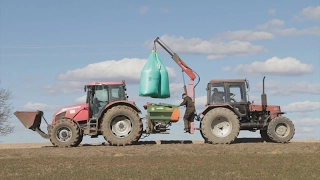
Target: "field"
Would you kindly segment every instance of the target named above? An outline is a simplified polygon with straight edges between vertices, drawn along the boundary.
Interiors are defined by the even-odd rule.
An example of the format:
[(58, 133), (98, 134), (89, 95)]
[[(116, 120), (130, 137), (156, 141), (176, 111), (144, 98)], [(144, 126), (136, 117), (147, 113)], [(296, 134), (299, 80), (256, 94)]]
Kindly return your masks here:
[(287, 144), (279, 144), (262, 142), (258, 139), (239, 139), (236, 143), (228, 145), (215, 145), (205, 144), (201, 141), (147, 141), (141, 142), (137, 145), (121, 147), (115, 147), (104, 144), (82, 144), (81, 146), (73, 148), (60, 148), (52, 147), (51, 143), (39, 144), (0, 144), (0, 179), (111, 179), (203, 179), (291, 179), (320, 179), (320, 141), (306, 141), (300, 142), (294, 141)]

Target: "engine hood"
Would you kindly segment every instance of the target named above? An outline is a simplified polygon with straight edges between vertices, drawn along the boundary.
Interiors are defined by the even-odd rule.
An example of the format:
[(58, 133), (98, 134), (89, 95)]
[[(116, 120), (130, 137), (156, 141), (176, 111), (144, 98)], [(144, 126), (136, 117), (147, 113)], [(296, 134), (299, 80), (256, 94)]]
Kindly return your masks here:
[(88, 104), (86, 103), (82, 104), (77, 104), (69, 106), (62, 108), (55, 113), (54, 116), (55, 116), (63, 112), (69, 111), (70, 114), (72, 114), (79, 111), (80, 110), (86, 108), (88, 108)]

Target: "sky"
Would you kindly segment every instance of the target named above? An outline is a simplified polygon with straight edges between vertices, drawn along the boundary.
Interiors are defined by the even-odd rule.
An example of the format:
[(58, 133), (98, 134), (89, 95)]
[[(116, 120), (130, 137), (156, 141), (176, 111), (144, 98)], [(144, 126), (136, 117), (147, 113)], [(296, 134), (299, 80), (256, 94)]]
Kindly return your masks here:
[[(261, 104), (262, 80), (265, 75), (265, 89), (269, 105), (280, 105), (286, 116), (294, 123), (296, 132), (293, 139), (320, 139), (320, 0), (299, 1), (295, 0), (269, 1), (212, 1), (208, 0), (198, 1), (144, 1), (86, 1), (82, 0), (76, 1), (0, 0), (0, 88), (11, 90), (13, 111), (27, 111), (42, 110), (47, 121), (51, 122), (53, 114), (61, 108), (70, 105), (83, 103), (85, 99), (84, 84), (94, 81), (117, 81), (126, 80), (129, 99), (135, 101), (142, 111), (141, 118), (147, 113), (142, 107), (146, 102), (178, 104), (182, 101), (181, 96), (183, 89), (183, 76), (187, 82), (189, 77), (182, 73), (180, 68), (171, 58), (169, 54), (158, 46), (159, 55), (169, 72), (170, 90), (171, 97), (166, 99), (157, 99), (139, 96), (139, 83), (140, 73), (153, 48), (153, 41), (157, 36), (164, 42), (191, 68), (200, 75), (200, 81), (196, 88), (196, 107), (198, 114), (204, 108), (206, 101), (206, 85), (212, 79), (247, 78), (250, 84), (249, 99), (256, 104)], [(48, 142), (36, 133), (24, 127), (13, 114), (9, 121), (15, 128), (12, 134), (0, 137), (0, 143), (15, 143)], [(183, 133), (183, 113), (185, 109), (181, 107), (181, 119), (170, 127), (170, 135), (152, 135), (141, 140), (202, 140), (199, 130), (192, 135)], [(239, 137), (260, 137), (258, 132), (240, 131)], [(96, 139), (85, 136), (82, 143), (104, 142), (102, 136)], [(46, 126), (44, 122), (41, 127), (46, 131)]]

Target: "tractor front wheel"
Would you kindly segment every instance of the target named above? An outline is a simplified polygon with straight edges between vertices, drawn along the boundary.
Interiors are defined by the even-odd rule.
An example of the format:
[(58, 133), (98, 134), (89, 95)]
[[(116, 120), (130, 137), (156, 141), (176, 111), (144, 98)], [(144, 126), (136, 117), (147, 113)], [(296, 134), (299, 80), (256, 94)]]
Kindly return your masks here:
[(267, 132), (267, 130), (260, 130), (260, 135), (262, 139), (266, 142), (274, 142), (269, 136)]
[(58, 120), (53, 124), (49, 130), (49, 137), (51, 142), (54, 146), (63, 147), (75, 147), (79, 145), (81, 143), (83, 136), (82, 130), (80, 129), (79, 128), (77, 124), (71, 120), (67, 119), (62, 119)]
[(280, 117), (276, 117), (270, 121), (268, 126), (267, 133), (271, 140), (277, 143), (286, 143), (290, 141), (293, 137), (295, 133), (295, 129), (294, 125), (291, 120), (283, 116), (278, 116)]
[(206, 142), (214, 144), (229, 144), (236, 140), (240, 130), (240, 126), (239, 121), (235, 113), (230, 110), (226, 108), (216, 108), (211, 110), (210, 110), (204, 117), (201, 123), (201, 134)]
[(111, 145), (123, 145), (123, 146), (132, 144), (138, 141), (140, 138), (142, 134), (142, 128), (143, 128), (141, 120), (138, 115), (136, 111), (135, 112), (132, 108), (125, 106), (116, 106), (108, 110), (104, 115), (103, 120), (101, 126), (102, 133), (106, 141)]

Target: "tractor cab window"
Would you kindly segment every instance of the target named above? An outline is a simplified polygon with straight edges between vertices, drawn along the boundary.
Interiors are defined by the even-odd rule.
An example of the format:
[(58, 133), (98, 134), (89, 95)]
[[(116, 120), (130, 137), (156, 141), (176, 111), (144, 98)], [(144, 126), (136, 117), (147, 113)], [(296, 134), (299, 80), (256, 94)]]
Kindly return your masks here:
[(230, 95), (229, 99), (231, 103), (236, 102), (244, 102), (245, 100), (243, 93), (244, 92), (243, 90), (243, 86), (239, 85), (230, 85), (229, 87)]
[(218, 104), (225, 103), (225, 89), (223, 85), (213, 85), (211, 88), (212, 93), (211, 94), (211, 102), (214, 104)]
[(110, 101), (122, 100), (124, 99), (123, 92), (123, 87), (121, 86), (111, 86), (110, 89)]

